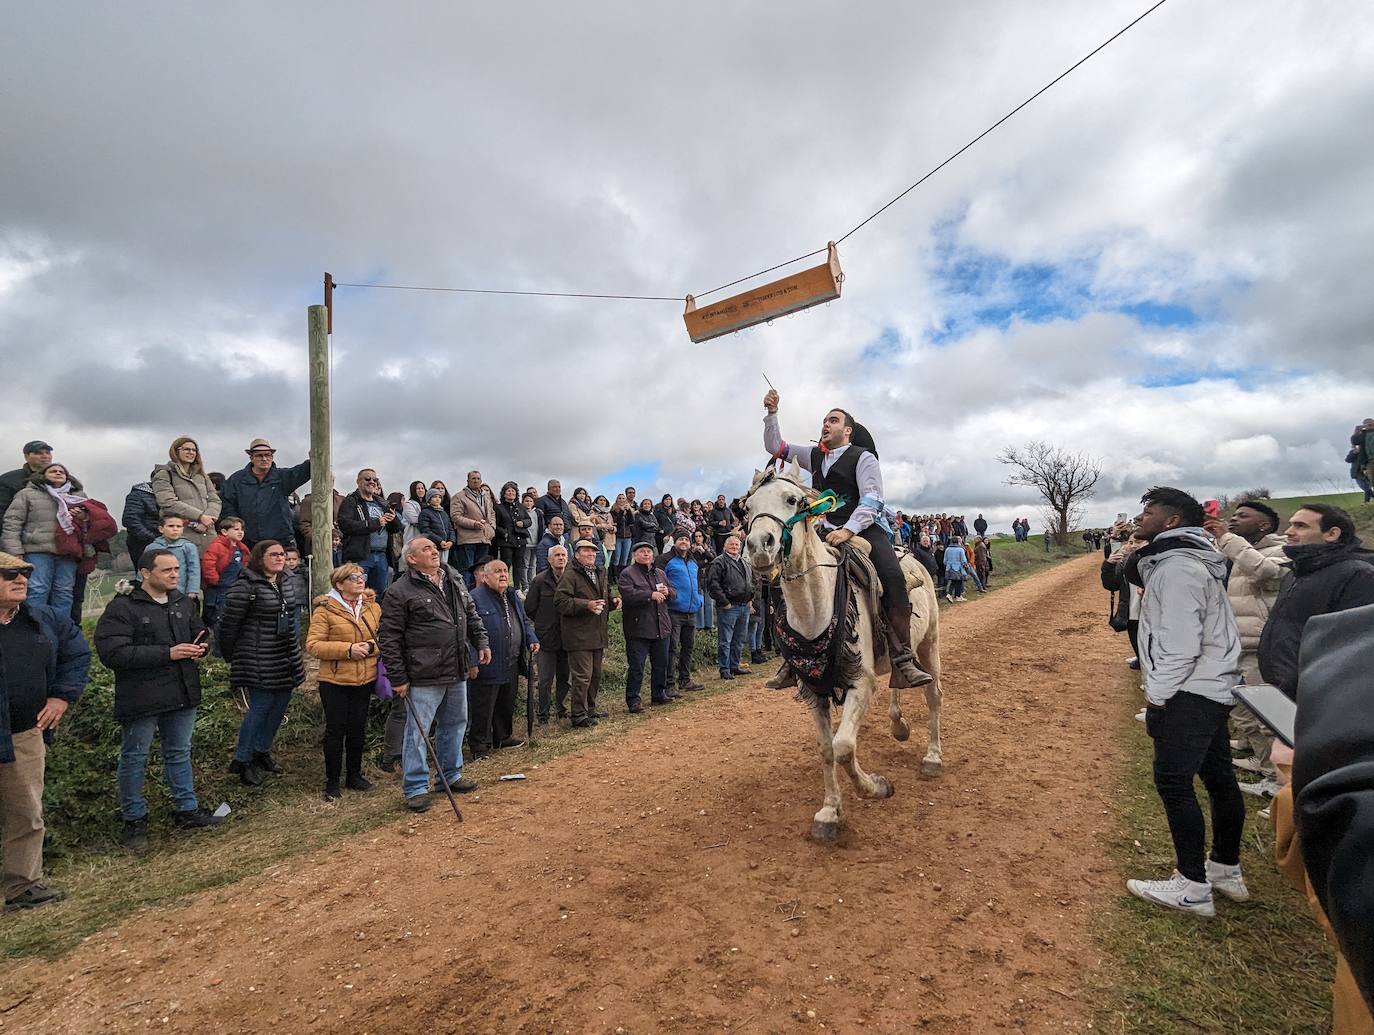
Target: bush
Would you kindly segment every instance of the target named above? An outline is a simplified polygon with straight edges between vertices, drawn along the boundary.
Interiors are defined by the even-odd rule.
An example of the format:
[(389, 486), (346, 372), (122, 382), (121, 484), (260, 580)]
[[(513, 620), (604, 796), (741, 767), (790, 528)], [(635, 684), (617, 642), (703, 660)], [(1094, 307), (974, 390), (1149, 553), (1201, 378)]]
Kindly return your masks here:
[(1234, 499), (1234, 504), (1238, 506), (1248, 501), (1257, 500), (1267, 500), (1271, 499), (1271, 492), (1268, 488), (1260, 487), (1261, 488), (1248, 489), (1237, 493)]

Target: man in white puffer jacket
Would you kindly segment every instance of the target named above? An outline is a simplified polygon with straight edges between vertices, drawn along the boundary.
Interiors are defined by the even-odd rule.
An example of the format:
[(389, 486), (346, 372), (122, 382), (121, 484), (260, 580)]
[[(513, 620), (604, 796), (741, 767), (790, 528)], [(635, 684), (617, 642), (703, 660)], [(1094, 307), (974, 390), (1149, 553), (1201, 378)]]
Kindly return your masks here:
[[(1154, 782), (1166, 812), (1178, 864), (1170, 880), (1128, 880), (1127, 889), (1146, 901), (1202, 916), (1214, 916), (1213, 888), (1240, 902), (1249, 897), (1238, 863), (1246, 809), (1231, 765), (1227, 722), (1239, 679), (1240, 636), (1225, 585), (1226, 561), (1202, 527), (1205, 517), (1200, 502), (1182, 490), (1160, 486), (1142, 496), (1144, 510), (1136, 520), (1136, 536), (1148, 543), (1126, 561), (1125, 578), (1143, 588), (1139, 632), (1141, 675), (1147, 701), (1146, 728), (1154, 743)], [(1192, 784), (1200, 776), (1209, 795), (1213, 825), (1213, 845), (1210, 858), (1205, 857), (1205, 824)]]
[[(1284, 551), (1285, 539), (1276, 533), (1281, 524), (1277, 512), (1259, 500), (1239, 504), (1228, 522), (1210, 518), (1204, 527), (1216, 539), (1218, 547), (1231, 563), (1227, 592), (1235, 614), (1241, 641), (1240, 669), (1246, 683), (1252, 685), (1262, 683), (1257, 655), (1260, 638), (1277, 595), (1283, 574), (1288, 570)], [(1233, 712), (1231, 726), (1234, 738), (1246, 744), (1254, 756), (1253, 770), (1265, 778), (1260, 783), (1243, 785), (1241, 790), (1272, 797), (1279, 790), (1269, 758), (1273, 738), (1248, 709), (1240, 708)]]

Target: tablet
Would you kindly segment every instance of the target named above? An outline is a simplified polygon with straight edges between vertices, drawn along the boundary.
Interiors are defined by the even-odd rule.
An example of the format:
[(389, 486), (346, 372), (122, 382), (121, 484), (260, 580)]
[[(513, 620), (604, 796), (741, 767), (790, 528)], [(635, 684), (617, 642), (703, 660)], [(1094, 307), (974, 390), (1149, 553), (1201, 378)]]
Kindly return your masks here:
[(1294, 730), (1297, 705), (1277, 687), (1268, 684), (1244, 685), (1235, 688), (1235, 693), (1240, 702), (1250, 711), (1288, 747), (1294, 747)]

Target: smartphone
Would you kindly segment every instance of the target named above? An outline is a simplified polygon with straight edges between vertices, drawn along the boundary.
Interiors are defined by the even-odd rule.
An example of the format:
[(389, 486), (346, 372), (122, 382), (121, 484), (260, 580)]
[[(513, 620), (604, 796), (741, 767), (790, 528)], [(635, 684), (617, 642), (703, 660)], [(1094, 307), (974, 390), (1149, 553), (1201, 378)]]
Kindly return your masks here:
[(1208, 518), (1216, 519), (1220, 517), (1220, 505), (1218, 500), (1214, 499), (1204, 501), (1203, 506), (1204, 512)]
[(1239, 685), (1235, 692), (1241, 704), (1249, 710), (1288, 747), (1294, 747), (1294, 730), (1297, 704), (1278, 688), (1269, 684)]
[(192, 645), (197, 646), (204, 644), (208, 638), (209, 632), (208, 628), (203, 628), (194, 638), (192, 641)]

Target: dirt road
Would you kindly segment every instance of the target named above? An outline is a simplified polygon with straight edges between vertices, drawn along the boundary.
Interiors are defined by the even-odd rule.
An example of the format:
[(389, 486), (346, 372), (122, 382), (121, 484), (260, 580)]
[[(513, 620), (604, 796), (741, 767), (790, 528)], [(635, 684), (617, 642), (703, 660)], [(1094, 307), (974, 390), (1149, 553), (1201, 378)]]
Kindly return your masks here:
[(1087, 926), (1094, 907), (1118, 891), (1103, 849), (1116, 771), (1111, 732), (1130, 708), (1121, 641), (1109, 632), (1094, 559), (1084, 557), (945, 613), (944, 776), (922, 779), (925, 705), (908, 694), (913, 737), (905, 746), (890, 739), (884, 707), (875, 707), (859, 750), (864, 766), (895, 781), (897, 795), (883, 802), (859, 801), (845, 781), (848, 834), (841, 846), (820, 847), (805, 838), (822, 793), (813, 725), (802, 706), (755, 680), (732, 693), (647, 718), (631, 735), (542, 766), (524, 783), (498, 785), (468, 801), (461, 828), (444, 808), (358, 837), (170, 910), (146, 914), (90, 939), (64, 960), (5, 968), (0, 1004), (30, 996), (0, 1018), (0, 1031), (347, 1032), (888, 1032), (1076, 1031), (1087, 1023), (1080, 976), (1095, 963)]

